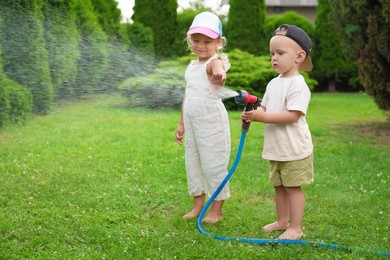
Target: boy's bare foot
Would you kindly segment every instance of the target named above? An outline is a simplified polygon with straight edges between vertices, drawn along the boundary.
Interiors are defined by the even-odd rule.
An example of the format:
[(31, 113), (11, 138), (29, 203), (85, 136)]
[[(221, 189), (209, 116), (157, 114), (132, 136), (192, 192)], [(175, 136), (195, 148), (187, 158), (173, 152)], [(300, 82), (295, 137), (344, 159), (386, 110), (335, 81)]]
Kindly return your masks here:
[(288, 228), (288, 224), (282, 224), (278, 222), (274, 222), (274, 223), (269, 224), (263, 227), (263, 231), (267, 233), (274, 231), (284, 230)]
[(303, 232), (299, 230), (295, 230), (288, 228), (287, 230), (278, 237), (278, 239), (287, 240), (298, 240), (304, 236), (304, 234)]
[(182, 219), (191, 219), (196, 218), (200, 215), (200, 211), (195, 209), (192, 209), (191, 211), (182, 216)]
[(215, 212), (210, 212), (207, 216), (202, 219), (202, 223), (203, 222), (214, 224), (222, 220), (223, 219), (222, 214), (214, 213)]

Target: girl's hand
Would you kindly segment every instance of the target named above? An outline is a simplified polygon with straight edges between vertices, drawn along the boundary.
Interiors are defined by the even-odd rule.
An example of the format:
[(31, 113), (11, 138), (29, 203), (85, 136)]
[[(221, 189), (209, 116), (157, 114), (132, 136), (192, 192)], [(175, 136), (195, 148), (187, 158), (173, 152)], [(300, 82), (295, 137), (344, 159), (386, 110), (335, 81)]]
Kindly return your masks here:
[(175, 136), (176, 140), (177, 143), (181, 145), (182, 144), (182, 140), (184, 135), (184, 126), (183, 124), (179, 124), (176, 130)]
[(224, 86), (226, 79), (226, 72), (223, 70), (221, 70), (217, 72), (213, 72), (213, 73), (211, 77), (211, 83), (215, 85), (222, 86)]

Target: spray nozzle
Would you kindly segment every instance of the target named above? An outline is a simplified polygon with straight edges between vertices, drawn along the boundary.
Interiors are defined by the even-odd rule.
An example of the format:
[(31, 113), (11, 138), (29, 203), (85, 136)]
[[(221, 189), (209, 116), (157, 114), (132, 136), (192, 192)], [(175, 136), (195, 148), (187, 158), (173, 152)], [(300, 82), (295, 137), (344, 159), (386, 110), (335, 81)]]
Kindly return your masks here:
[(261, 100), (256, 96), (250, 95), (249, 92), (248, 92), (244, 90), (240, 90), (236, 92), (238, 92), (238, 96), (235, 97), (235, 103), (240, 105), (244, 105), (246, 106), (245, 110), (248, 111), (258, 109), (256, 108), (260, 106)]
[[(259, 107), (261, 103), (261, 99), (256, 96), (250, 95), (249, 92), (248, 92), (244, 90), (240, 90), (236, 92), (238, 92), (238, 96), (235, 97), (235, 103), (241, 105), (245, 105), (245, 111), (247, 111), (256, 110), (258, 106)], [(250, 122), (243, 121), (242, 124), (242, 131), (246, 132), (249, 130)]]
[(235, 97), (235, 100), (236, 104), (243, 105), (247, 105), (248, 103), (252, 103), (254, 104), (258, 102), (259, 100), (259, 98), (255, 96), (248, 94), (250, 93), (244, 90), (237, 90), (238, 96)]

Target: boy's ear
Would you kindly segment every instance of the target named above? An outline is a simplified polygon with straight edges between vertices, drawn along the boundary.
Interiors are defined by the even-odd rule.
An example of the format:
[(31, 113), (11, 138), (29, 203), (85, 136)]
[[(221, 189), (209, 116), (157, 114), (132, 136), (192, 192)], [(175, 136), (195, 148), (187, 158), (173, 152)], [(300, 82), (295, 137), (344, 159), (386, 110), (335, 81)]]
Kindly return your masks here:
[(304, 50), (300, 50), (298, 53), (297, 58), (298, 59), (296, 59), (298, 63), (301, 63), (305, 61), (307, 54)]

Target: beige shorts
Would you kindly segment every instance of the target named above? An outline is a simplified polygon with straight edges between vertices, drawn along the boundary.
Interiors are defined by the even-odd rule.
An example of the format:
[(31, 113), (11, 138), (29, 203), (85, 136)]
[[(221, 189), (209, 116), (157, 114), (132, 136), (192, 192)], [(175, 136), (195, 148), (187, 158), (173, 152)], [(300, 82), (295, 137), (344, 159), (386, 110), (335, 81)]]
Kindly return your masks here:
[(301, 186), (305, 184), (309, 184), (313, 183), (314, 179), (313, 154), (301, 160), (291, 161), (270, 161), (269, 164), (270, 172), (269, 179), (269, 183), (274, 186), (296, 187)]

